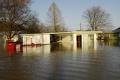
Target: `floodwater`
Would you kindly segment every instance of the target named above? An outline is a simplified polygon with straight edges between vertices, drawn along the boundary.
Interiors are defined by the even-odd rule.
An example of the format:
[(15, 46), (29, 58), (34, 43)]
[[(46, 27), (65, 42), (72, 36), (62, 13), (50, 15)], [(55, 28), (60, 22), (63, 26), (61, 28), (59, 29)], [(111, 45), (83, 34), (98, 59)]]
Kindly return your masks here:
[(48, 45), (40, 46), (34, 46), (22, 47), (22, 52), (18, 50), (16, 53), (14, 53), (10, 56), (8, 51), (7, 51), (5, 47), (6, 47), (3, 43), (5, 42), (1, 40), (0, 41), (0, 80), (120, 80), (120, 43), (116, 43), (112, 41), (108, 41), (104, 42), (105, 41), (100, 41), (97, 43), (96, 43), (89, 45), (90, 44), (81, 46), (79, 45), (75, 45), (71, 43), (57, 44)]

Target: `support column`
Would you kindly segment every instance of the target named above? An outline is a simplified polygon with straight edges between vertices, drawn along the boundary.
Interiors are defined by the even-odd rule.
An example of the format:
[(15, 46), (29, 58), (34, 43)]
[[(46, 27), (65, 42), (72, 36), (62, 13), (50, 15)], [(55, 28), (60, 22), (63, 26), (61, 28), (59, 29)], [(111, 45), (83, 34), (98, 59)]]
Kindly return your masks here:
[(77, 35), (75, 34), (73, 34), (73, 52), (76, 52), (77, 50), (77, 37), (76, 39)]
[(97, 48), (98, 41), (97, 40), (97, 34), (94, 34), (94, 50), (98, 49)]
[(82, 50), (83, 52), (88, 51), (88, 40), (89, 42), (88, 34), (82, 34)]

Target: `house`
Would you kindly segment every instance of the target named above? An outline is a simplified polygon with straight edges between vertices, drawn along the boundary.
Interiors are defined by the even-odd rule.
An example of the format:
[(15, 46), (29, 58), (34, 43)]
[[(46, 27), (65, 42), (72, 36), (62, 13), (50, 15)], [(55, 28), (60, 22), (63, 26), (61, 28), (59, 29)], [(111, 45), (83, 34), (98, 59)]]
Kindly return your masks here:
[(113, 31), (117, 38), (120, 39), (120, 27), (118, 28)]

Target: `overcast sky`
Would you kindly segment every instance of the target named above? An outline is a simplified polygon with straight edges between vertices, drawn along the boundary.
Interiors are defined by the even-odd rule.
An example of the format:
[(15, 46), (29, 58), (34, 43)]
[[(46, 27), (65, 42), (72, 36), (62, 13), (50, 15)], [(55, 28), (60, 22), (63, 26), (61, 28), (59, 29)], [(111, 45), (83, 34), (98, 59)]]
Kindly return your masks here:
[[(108, 14), (109, 12), (112, 22), (112, 24), (116, 27), (120, 27), (120, 0), (54, 0), (56, 3), (61, 12), (61, 14), (64, 19), (65, 25), (71, 30), (78, 30), (80, 26), (80, 22), (82, 26), (84, 29), (86, 25), (87, 26), (84, 19), (83, 18), (84, 12), (89, 8), (93, 6), (99, 6), (103, 8)], [(47, 19), (47, 14), (49, 6), (52, 4), (53, 0), (32, 0), (31, 8), (32, 10), (38, 17), (43, 23), (46, 23)]]

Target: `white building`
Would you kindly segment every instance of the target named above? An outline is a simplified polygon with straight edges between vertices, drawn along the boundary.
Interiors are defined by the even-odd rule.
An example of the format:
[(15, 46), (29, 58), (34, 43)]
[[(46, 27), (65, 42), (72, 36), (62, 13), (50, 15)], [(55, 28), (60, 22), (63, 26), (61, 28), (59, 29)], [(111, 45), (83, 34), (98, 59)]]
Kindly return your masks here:
[(34, 34), (21, 34), (23, 45), (27, 45), (40, 44), (50, 44), (55, 42), (68, 43), (72, 43), (77, 44), (79, 42), (81, 45), (82, 47), (85, 47), (83, 46), (82, 45), (85, 44), (88, 45), (86, 44), (90, 43), (90, 40), (96, 41), (97, 39), (98, 34), (103, 32), (101, 31), (75, 31), (73, 32), (63, 32), (49, 33)]

